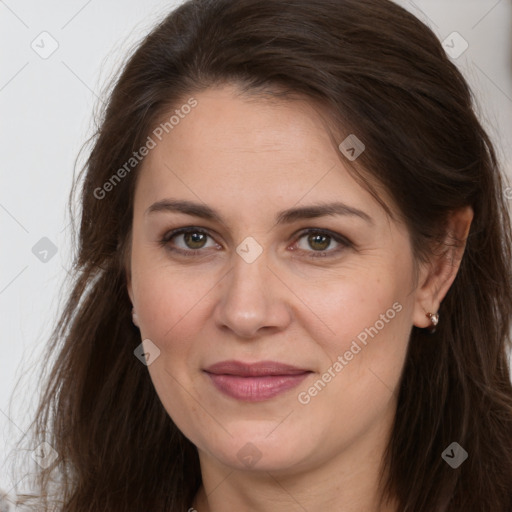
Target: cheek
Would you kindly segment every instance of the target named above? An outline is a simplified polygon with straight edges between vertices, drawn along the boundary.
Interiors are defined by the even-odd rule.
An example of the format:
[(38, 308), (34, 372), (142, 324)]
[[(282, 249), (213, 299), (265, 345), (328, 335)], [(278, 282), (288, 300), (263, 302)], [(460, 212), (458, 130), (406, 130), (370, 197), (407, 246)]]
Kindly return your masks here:
[[(356, 411), (377, 411), (389, 401), (390, 395), (398, 384), (405, 358), (411, 327), (413, 308), (413, 297), (410, 292), (412, 281), (412, 260), (387, 258), (374, 261), (363, 269), (352, 269), (340, 279), (331, 279), (315, 289), (309, 289), (307, 303), (327, 327), (319, 334), (308, 328), (310, 335), (322, 351), (321, 380), (326, 383), (326, 392), (321, 382), (316, 388), (324, 395), (317, 403), (339, 402), (338, 396), (341, 392), (345, 398), (340, 406), (348, 415)], [(311, 394), (316, 396), (317, 391), (311, 388)], [(301, 389), (309, 395), (308, 389)]]
[(206, 420), (200, 416), (200, 397), (193, 398), (198, 369), (197, 365), (200, 358), (199, 346), (196, 342), (200, 337), (206, 323), (210, 317), (211, 306), (208, 293), (217, 282), (205, 274), (204, 279), (192, 272), (180, 273), (168, 265), (149, 265), (137, 273), (133, 284), (136, 291), (137, 308), (142, 339), (150, 339), (157, 345), (160, 351), (159, 357), (147, 367), (156, 392), (169, 415), (182, 432), (192, 432), (204, 421), (203, 429), (210, 429)]
[[(216, 281), (212, 273), (180, 269), (176, 266), (162, 261), (155, 261), (148, 257), (141, 251), (141, 255), (134, 254), (132, 261), (132, 282), (142, 336), (147, 338), (159, 340), (159, 344), (168, 345), (169, 340), (193, 336), (196, 329), (200, 329), (201, 325), (197, 320), (197, 315), (201, 313), (208, 301), (208, 295), (214, 286)], [(197, 321), (190, 322), (195, 316)], [(180, 337), (175, 336), (179, 330)]]
[[(363, 347), (370, 339), (389, 338), (388, 345), (398, 343), (405, 338), (410, 314), (412, 298), (409, 294), (411, 285), (412, 273), (407, 262), (394, 263), (390, 260), (375, 259), (364, 267), (345, 269), (343, 275), (331, 276), (316, 281), (314, 285), (307, 281), (303, 282), (301, 288), (294, 288), (298, 295), (302, 297), (317, 319), (317, 324), (320, 328), (316, 340), (323, 345), (331, 360), (350, 349), (353, 341), (357, 340)], [(394, 338), (399, 332), (403, 334), (401, 338)], [(312, 323), (307, 330), (312, 330)]]
[(358, 273), (359, 279), (352, 281), (347, 280), (334, 288), (324, 288), (323, 298), (321, 293), (309, 295), (312, 300), (316, 298), (320, 316), (334, 333), (315, 337), (312, 331), (311, 336), (322, 350), (322, 366), (316, 379), (297, 390), (298, 411), (306, 429), (318, 430), (318, 419), (339, 426), (332, 431), (320, 432), (325, 439), (332, 435), (332, 442), (342, 448), (347, 446), (362, 433), (385, 417), (392, 414), (395, 398), (394, 393), (398, 386), (406, 354), (410, 330), (412, 310), (409, 278), (404, 267), (401, 272), (392, 272), (393, 267), (388, 267), (386, 273), (376, 272)]

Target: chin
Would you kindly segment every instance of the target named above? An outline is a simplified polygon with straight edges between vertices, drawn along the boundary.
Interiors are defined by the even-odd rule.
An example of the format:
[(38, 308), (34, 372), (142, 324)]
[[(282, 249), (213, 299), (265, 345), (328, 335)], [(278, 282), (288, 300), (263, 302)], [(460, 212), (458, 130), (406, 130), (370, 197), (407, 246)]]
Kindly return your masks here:
[[(308, 446), (311, 436), (305, 434), (304, 438), (290, 436), (289, 427), (277, 433), (280, 427), (276, 428), (277, 422), (273, 422), (270, 428), (261, 429), (249, 428), (245, 425), (242, 432), (238, 433), (228, 426), (228, 430), (233, 436), (226, 436), (221, 443), (218, 439), (205, 442), (208, 452), (225, 465), (237, 470), (252, 471), (285, 472), (291, 468), (303, 465), (315, 451), (313, 446)], [(269, 435), (272, 429), (277, 429), (274, 433)]]

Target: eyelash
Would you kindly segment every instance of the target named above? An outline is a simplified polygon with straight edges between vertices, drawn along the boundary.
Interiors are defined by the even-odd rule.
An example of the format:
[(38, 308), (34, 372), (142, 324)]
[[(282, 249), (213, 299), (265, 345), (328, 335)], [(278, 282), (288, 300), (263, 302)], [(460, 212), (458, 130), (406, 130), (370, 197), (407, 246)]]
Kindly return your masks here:
[[(316, 258), (320, 257), (325, 258), (333, 257), (343, 250), (354, 246), (347, 238), (328, 230), (316, 228), (310, 228), (299, 232), (294, 243), (296, 243), (302, 238), (310, 234), (325, 235), (341, 245), (338, 249), (326, 251), (311, 251), (297, 250), (300, 252), (306, 252), (311, 253), (306, 257)], [(212, 238), (208, 231), (201, 228), (189, 227), (184, 228), (179, 228), (166, 233), (160, 241), (160, 245), (170, 251), (181, 254), (187, 257), (193, 257), (199, 255), (204, 249), (195, 249), (185, 250), (170, 246), (169, 242), (175, 237), (182, 234), (193, 233), (200, 233)]]

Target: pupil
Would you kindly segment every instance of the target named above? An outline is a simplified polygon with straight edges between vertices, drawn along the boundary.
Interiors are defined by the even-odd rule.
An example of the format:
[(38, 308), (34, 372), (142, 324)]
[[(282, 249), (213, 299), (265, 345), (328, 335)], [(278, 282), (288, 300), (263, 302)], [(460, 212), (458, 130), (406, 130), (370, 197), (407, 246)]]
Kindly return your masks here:
[(199, 246), (194, 246), (191, 248), (198, 248), (202, 247), (201, 241), (202, 242), (204, 243), (204, 234), (200, 233), (187, 233), (185, 235), (187, 245), (191, 239), (191, 244), (194, 245), (195, 243), (199, 243)]
[[(320, 250), (324, 250), (328, 247), (329, 243), (329, 237), (324, 235), (316, 234), (312, 234), (314, 235), (310, 235), (309, 239), (310, 245), (311, 243), (314, 249), (314, 244), (319, 242), (322, 247), (316, 247)], [(321, 239), (323, 238), (324, 242), (322, 245)]]

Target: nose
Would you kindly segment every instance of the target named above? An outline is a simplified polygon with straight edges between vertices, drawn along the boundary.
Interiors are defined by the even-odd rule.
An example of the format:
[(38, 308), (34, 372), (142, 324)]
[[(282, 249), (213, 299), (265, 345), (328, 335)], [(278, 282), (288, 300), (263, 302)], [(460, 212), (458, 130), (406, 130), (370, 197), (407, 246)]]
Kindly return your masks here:
[(233, 256), (233, 267), (226, 277), (218, 283), (219, 298), (214, 313), (216, 323), (221, 329), (231, 331), (235, 337), (247, 339), (258, 337), (262, 333), (278, 332), (284, 329), (290, 324), (292, 316), (291, 305), (289, 301), (292, 293), (283, 283), (283, 276), (278, 276), (276, 270), (270, 268), (266, 252), (264, 251), (256, 260), (249, 263), (237, 254)]

